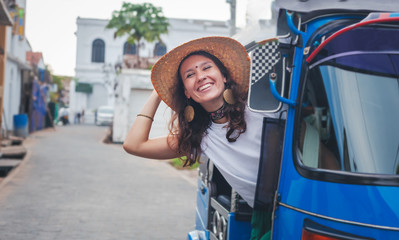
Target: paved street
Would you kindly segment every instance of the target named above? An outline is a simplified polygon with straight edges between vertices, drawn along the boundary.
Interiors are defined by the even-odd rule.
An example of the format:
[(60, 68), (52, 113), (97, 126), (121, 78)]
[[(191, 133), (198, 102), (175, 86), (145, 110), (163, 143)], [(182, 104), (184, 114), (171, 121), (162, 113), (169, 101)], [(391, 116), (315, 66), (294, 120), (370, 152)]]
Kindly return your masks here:
[(102, 144), (107, 128), (89, 125), (74, 126), (58, 126), (56, 130), (48, 129), (30, 135), (24, 145), (29, 149), (29, 154), (20, 166), (9, 175), (0, 185), (0, 239), (11, 240), (21, 239), (38, 240), (84, 240), (88, 239), (105, 240), (116, 239), (153, 240), (186, 239), (186, 233), (194, 228), (195, 218), (195, 173), (189, 174), (185, 171), (176, 170), (164, 161), (147, 160), (128, 155), (123, 150), (121, 145)]

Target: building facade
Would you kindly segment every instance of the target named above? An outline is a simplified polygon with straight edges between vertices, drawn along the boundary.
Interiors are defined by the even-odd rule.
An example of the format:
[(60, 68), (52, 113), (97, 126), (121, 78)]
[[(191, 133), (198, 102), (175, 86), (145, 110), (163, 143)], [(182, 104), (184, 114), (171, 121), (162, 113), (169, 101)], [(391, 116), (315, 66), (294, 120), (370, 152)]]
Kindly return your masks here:
[(151, 43), (143, 41), (132, 46), (126, 42), (127, 36), (114, 39), (114, 30), (105, 28), (109, 20), (99, 19), (78, 18), (76, 36), (77, 40), (76, 57), (75, 77), (76, 81), (71, 81), (70, 92), (70, 118), (74, 118), (75, 114), (85, 109), (85, 118), (86, 122), (94, 122), (94, 112), (100, 106), (105, 105), (109, 105), (113, 106), (115, 102), (116, 77), (122, 68), (135, 68), (138, 66), (135, 58), (138, 46), (140, 49), (141, 64), (150, 69), (157, 59), (168, 51), (187, 41), (201, 37), (210, 36), (229, 36), (229, 30), (228, 23), (224, 21), (216, 21), (185, 19), (169, 19), (170, 24), (168, 33), (161, 36), (162, 42), (155, 42)]
[(27, 128), (26, 134), (33, 131), (39, 130), (52, 125), (52, 120), (49, 114), (54, 115), (54, 111), (48, 112), (49, 92), (52, 82), (52, 78), (44, 63), (42, 53), (38, 52), (32, 52), (32, 48), (25, 35), (26, 11), (26, 0), (1, 0), (0, 4), (0, 8), (8, 10), (11, 22), (7, 27), (1, 26), (1, 42), (7, 45), (1, 44), (1, 50), (4, 51), (2, 65), (4, 65), (0, 71), (1, 77), (0, 84), (2, 93), (1, 98), (1, 125), (3, 135), (15, 134), (16, 126), (20, 127), (21, 121), (17, 119), (23, 119), (23, 127)]
[(26, 0), (6, 0), (5, 3), (9, 9), (11, 18), (13, 21), (12, 26), (6, 28), (6, 38), (7, 45), (6, 50), (7, 56), (4, 75), (4, 86), (2, 122), (2, 130), (6, 133), (15, 131), (14, 120), (14, 116), (22, 114), (26, 114), (29, 121), (29, 130), (33, 131), (41, 129), (45, 127), (45, 119), (47, 115), (48, 89), (48, 84), (51, 83), (51, 76), (46, 70), (41, 52), (32, 52), (32, 48), (25, 36), (26, 8)]

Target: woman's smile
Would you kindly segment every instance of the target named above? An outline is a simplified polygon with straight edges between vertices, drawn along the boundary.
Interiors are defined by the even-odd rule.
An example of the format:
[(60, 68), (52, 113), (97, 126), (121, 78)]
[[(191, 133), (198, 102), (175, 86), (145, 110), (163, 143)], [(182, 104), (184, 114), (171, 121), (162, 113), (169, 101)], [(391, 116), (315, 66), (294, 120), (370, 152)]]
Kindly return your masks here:
[(198, 91), (203, 91), (207, 90), (211, 87), (212, 87), (213, 84), (211, 83), (207, 83), (203, 85), (201, 85), (198, 89)]

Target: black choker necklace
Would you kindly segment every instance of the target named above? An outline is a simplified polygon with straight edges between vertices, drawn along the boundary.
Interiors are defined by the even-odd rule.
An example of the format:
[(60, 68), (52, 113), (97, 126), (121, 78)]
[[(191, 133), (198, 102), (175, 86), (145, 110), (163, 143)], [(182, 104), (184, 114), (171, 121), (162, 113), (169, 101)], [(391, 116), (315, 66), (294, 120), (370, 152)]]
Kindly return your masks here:
[(225, 116), (224, 111), (225, 104), (223, 104), (220, 108), (213, 112), (208, 112), (209, 115), (212, 121), (215, 121), (221, 119)]

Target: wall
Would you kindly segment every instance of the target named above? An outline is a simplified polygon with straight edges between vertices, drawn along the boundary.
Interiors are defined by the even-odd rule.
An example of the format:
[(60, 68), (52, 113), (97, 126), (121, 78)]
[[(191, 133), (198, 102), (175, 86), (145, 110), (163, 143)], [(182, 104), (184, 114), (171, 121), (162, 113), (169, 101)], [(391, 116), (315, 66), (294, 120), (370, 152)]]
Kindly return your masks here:
[[(113, 141), (121, 144), (124, 140), (130, 127), (136, 118), (137, 114), (141, 112), (143, 106), (153, 90), (153, 87), (150, 80), (150, 70), (124, 69), (121, 74), (117, 77), (117, 87), (115, 92), (116, 96), (113, 129)], [(150, 134), (150, 137), (154, 137), (167, 135), (168, 131), (167, 128), (171, 113), (170, 109), (162, 102), (161, 103), (155, 116), (154, 115), (154, 120)]]
[[(31, 68), (29, 64), (26, 60), (26, 51), (33, 51), (29, 43), (26, 38), (22, 38), (18, 35), (12, 35), (12, 27), (7, 27), (7, 44), (6, 48), (7, 54), (7, 60), (5, 70), (4, 88), (3, 113), (2, 129), (7, 129), (8, 131), (12, 131), (14, 127), (13, 124), (13, 116), (20, 113), (21, 89), (22, 80), (21, 71), (26, 70), (30, 70)], [(20, 0), (16, 2), (21, 8), (25, 8), (26, 2), (25, 0)]]
[(18, 64), (12, 61), (8, 60), (6, 64), (6, 68), (4, 85), (3, 112), (3, 129), (6, 129), (10, 131), (13, 129), (13, 116), (19, 113), (20, 98), (21, 92), (21, 78), (20, 69), (18, 68)]

